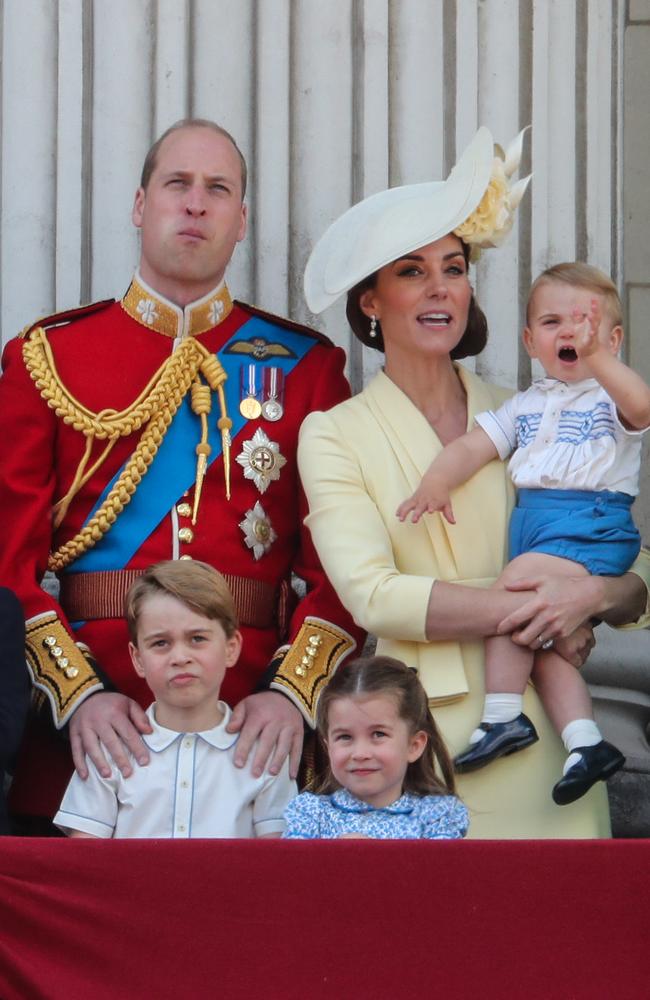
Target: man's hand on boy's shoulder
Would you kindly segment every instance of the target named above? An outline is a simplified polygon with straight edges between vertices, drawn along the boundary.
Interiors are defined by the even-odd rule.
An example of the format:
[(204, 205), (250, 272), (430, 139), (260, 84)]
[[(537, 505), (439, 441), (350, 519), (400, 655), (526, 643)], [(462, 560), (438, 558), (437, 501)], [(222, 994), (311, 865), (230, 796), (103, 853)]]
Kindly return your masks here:
[(79, 777), (85, 780), (88, 775), (86, 755), (91, 758), (101, 776), (110, 777), (110, 766), (102, 747), (106, 749), (124, 777), (129, 777), (133, 769), (129, 753), (143, 766), (149, 763), (149, 754), (140, 734), (153, 731), (144, 711), (136, 702), (125, 695), (113, 692), (99, 692), (86, 699), (74, 712), (69, 725), (69, 735), (73, 761)]
[(259, 777), (266, 768), (272, 774), (278, 774), (288, 755), (290, 776), (295, 779), (298, 772), (303, 742), (304, 726), (302, 715), (289, 699), (277, 692), (267, 691), (253, 694), (245, 698), (233, 709), (231, 718), (227, 726), (227, 732), (240, 732), (235, 755), (235, 764), (239, 767), (245, 766), (254, 744), (257, 743), (251, 769), (254, 776)]

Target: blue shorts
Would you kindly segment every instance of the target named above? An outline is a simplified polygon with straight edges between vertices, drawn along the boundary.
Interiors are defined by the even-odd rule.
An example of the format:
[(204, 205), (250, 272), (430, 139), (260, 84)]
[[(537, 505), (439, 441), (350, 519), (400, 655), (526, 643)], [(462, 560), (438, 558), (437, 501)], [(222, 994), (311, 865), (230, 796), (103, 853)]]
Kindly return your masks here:
[(539, 552), (571, 560), (584, 566), (590, 574), (619, 576), (627, 572), (639, 553), (641, 542), (640, 536), (631, 516), (631, 507), (635, 498), (625, 493), (605, 491), (598, 492), (548, 489), (522, 489), (518, 491), (517, 504), (512, 514), (509, 533), (510, 559), (527, 552)]

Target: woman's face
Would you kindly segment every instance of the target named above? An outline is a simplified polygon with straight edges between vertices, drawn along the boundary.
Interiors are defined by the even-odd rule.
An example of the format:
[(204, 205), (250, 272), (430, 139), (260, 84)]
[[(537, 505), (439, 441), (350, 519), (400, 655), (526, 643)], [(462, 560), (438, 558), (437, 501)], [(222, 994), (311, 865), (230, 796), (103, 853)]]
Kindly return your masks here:
[(379, 270), (375, 287), (364, 292), (360, 299), (360, 306), (367, 316), (375, 315), (381, 326), (387, 358), (404, 352), (414, 359), (419, 356), (448, 355), (461, 339), (466, 329), (472, 291), (469, 282), (463, 248), (460, 239), (451, 234), (401, 257)]

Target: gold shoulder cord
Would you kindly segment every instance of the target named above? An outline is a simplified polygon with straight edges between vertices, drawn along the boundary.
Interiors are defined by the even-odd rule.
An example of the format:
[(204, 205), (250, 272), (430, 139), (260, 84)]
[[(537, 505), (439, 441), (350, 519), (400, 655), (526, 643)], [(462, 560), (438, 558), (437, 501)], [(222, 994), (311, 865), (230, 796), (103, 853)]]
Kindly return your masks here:
[[(131, 498), (152, 462), (172, 420), (191, 385), (217, 391), (221, 413), (218, 425), (221, 430), (226, 478), (226, 493), (229, 498), (229, 453), (231, 420), (227, 417), (223, 385), (227, 377), (219, 361), (193, 337), (182, 342), (178, 348), (161, 366), (135, 401), (123, 411), (108, 409), (95, 413), (84, 406), (68, 391), (61, 381), (45, 330), (38, 326), (23, 343), (23, 357), (27, 370), (48, 406), (67, 424), (85, 436), (86, 447), (69, 490), (55, 505), (55, 529), (61, 523), (73, 498), (105, 460), (116, 441), (146, 426), (137, 446), (101, 507), (76, 536), (50, 555), (47, 568), (55, 572), (60, 571), (92, 547), (107, 533)], [(201, 417), (201, 442), (197, 445), (198, 467), (195, 506), (198, 510), (200, 489), (209, 451), (206, 414), (209, 410), (209, 397), (195, 389), (193, 408)], [(86, 468), (95, 440), (107, 440), (107, 446), (91, 468)], [(208, 386), (202, 386), (199, 373), (206, 379)]]

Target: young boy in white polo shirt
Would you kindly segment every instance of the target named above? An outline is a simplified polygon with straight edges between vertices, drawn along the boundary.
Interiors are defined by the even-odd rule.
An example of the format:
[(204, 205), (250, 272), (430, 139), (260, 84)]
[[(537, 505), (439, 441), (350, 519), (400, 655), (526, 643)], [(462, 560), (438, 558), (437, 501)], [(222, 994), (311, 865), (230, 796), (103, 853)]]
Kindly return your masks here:
[(147, 570), (131, 587), (125, 605), (131, 641), (128, 648), (137, 674), (145, 679), (156, 699), (147, 711), (153, 733), (142, 736), (152, 756), (147, 767), (136, 766), (126, 779), (113, 763), (110, 777), (102, 777), (89, 759), (89, 776), (84, 782), (74, 773), (54, 821), (67, 835), (80, 837), (183, 838), (279, 837), (284, 829), (283, 810), (297, 792), (285, 762), (279, 774), (254, 777), (249, 766), (238, 768), (234, 766), (234, 749), (239, 735), (226, 732), (232, 710), (218, 698), (225, 671), (237, 663), (242, 641), (232, 597), (224, 578), (208, 564), (190, 560), (161, 562)]

